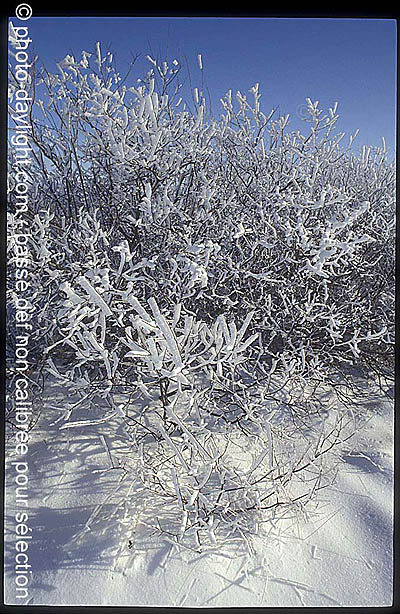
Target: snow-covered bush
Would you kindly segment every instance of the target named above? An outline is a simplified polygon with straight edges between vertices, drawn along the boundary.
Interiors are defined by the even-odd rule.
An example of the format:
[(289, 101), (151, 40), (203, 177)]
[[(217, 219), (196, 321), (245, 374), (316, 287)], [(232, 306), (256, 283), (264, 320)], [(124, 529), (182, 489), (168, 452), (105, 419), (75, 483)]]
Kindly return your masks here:
[[(315, 101), (307, 100), (309, 132), (289, 132), (289, 118), (261, 112), (258, 84), (249, 95), (226, 93), (219, 120), (210, 115), (203, 92), (195, 89), (192, 111), (182, 99), (178, 61), (158, 63), (150, 58), (151, 70), (131, 88), (117, 72), (111, 54), (102, 57), (99, 44), (94, 58), (84, 51), (79, 61), (68, 55), (59, 65), (59, 74), (41, 73), (32, 110), (31, 219), (29, 236), (35, 292), (32, 296), (38, 361), (45, 359), (47, 371), (69, 386), (72, 395), (63, 429), (83, 422), (72, 417), (78, 406), (96, 407), (102, 399), (125, 426), (132, 441), (132, 463), (147, 489), (175, 511), (174, 540), (190, 536), (198, 543), (233, 531), (249, 533), (278, 507), (308, 500), (329, 480), (329, 455), (349, 434), (350, 425), (337, 377), (348, 365), (391, 376), (394, 332), (394, 230), (395, 166), (387, 161), (385, 149), (363, 149), (359, 157), (340, 147), (344, 135), (336, 132), (337, 104), (324, 115)], [(16, 203), (11, 191), (9, 206), (9, 307), (12, 320)], [(333, 419), (316, 393), (319, 385), (337, 401)]]

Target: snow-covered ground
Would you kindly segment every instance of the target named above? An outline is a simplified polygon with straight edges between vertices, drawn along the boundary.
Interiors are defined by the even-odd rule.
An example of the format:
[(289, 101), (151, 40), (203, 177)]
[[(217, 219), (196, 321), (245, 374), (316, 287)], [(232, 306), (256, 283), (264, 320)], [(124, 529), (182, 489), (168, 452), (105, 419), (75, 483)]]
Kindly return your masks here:
[[(308, 519), (299, 513), (271, 524), (255, 544), (255, 553), (249, 554), (237, 543), (202, 554), (187, 549), (179, 553), (168, 543), (148, 530), (139, 487), (134, 481), (120, 480), (124, 471), (111, 465), (130, 463), (126, 451), (126, 435), (117, 422), (72, 429), (60, 430), (60, 423), (53, 424), (60, 415), (55, 407), (62, 405), (62, 391), (51, 390), (29, 443), (29, 518), (26, 523), (33, 531), (28, 553), (31, 571), (28, 597), (22, 603), (49, 605), (159, 605), (194, 607), (251, 606), (389, 606), (392, 602), (393, 478), (393, 401), (371, 392), (368, 411), (371, 417), (364, 429), (348, 442), (348, 449), (341, 452), (338, 476), (334, 485), (320, 491), (318, 498), (309, 508)], [(14, 499), (14, 472), (9, 469), (6, 473), (5, 600), (8, 604), (21, 603), (15, 596), (15, 514), (17, 510)], [(12, 445), (7, 460), (11, 462)]]

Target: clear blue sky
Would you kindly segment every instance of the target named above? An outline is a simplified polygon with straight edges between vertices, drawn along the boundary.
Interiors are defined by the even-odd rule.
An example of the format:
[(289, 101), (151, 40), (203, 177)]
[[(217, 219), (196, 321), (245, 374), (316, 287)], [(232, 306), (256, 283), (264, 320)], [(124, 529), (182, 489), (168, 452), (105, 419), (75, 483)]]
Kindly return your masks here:
[(200, 85), (200, 74), (196, 54), (202, 53), (205, 79), (213, 101), (213, 115), (219, 115), (218, 100), (229, 90), (246, 92), (259, 81), (264, 113), (279, 105), (280, 114), (290, 113), (292, 129), (300, 128), (298, 109), (308, 97), (318, 99), (323, 110), (338, 100), (340, 117), (338, 129), (349, 134), (360, 128), (356, 149), (363, 144), (380, 145), (383, 135), (393, 155), (395, 144), (396, 76), (396, 21), (387, 19), (232, 18), (212, 17), (86, 18), (34, 17), (23, 23), (16, 19), (12, 20), (15, 25), (27, 25), (36, 52), (50, 70), (55, 69), (55, 63), (69, 53), (79, 58), (81, 50), (93, 51), (96, 41), (100, 41), (103, 51), (112, 50), (122, 74), (132, 54), (140, 53), (141, 57), (133, 71), (133, 80), (152, 67), (145, 59), (146, 54), (158, 53), (169, 58), (188, 59), (193, 85)]

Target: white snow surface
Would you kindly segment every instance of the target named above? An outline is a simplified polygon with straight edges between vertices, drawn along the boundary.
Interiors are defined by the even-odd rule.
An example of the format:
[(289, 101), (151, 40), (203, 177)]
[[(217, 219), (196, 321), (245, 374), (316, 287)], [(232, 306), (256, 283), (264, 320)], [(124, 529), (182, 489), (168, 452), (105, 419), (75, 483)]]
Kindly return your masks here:
[[(164, 538), (153, 534), (147, 525), (139, 485), (129, 478), (119, 484), (121, 469), (111, 469), (111, 463), (129, 463), (126, 447), (126, 437), (117, 416), (105, 423), (60, 430), (61, 422), (54, 424), (61, 412), (54, 407), (62, 402), (63, 389), (51, 388), (44, 402), (39, 421), (31, 435), (29, 446), (29, 521), (33, 536), (28, 553), (32, 572), (28, 589), (29, 597), (22, 601), (15, 598), (15, 512), (24, 510), (14, 504), (14, 473), (10, 467), (13, 445), (7, 457), (5, 524), (5, 600), (6, 604), (212, 607), (325, 606), (390, 606), (392, 602), (393, 576), (393, 401), (389, 398), (370, 396), (370, 419), (362, 431), (348, 442), (348, 452), (342, 452), (337, 480), (333, 486), (321, 490), (306, 519), (299, 513), (271, 524), (255, 542), (255, 553), (248, 555), (238, 542), (203, 554), (188, 550), (178, 551)], [(156, 507), (152, 512), (155, 518), (158, 512)]]

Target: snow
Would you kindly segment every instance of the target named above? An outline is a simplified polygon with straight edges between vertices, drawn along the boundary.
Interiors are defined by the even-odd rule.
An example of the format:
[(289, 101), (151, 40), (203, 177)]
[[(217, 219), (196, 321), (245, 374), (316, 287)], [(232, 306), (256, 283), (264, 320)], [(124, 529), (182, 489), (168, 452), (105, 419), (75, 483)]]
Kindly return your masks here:
[[(305, 511), (295, 510), (290, 517), (278, 518), (263, 528), (253, 544), (254, 552), (250, 553), (237, 541), (201, 553), (177, 547), (168, 536), (158, 537), (148, 526), (157, 519), (160, 512), (145, 495), (138, 480), (130, 479), (135, 469), (129, 458), (127, 437), (117, 411), (107, 416), (107, 421), (87, 420), (88, 413), (83, 408), (73, 416), (87, 423), (63, 430), (59, 421), (65, 390), (50, 381), (47, 388), (40, 419), (31, 434), (29, 445), (29, 524), (33, 537), (28, 549), (32, 570), (26, 603), (33, 605), (127, 605), (205, 607), (250, 606), (387, 606), (392, 604), (393, 481), (393, 401), (371, 389), (366, 408), (366, 424), (340, 453), (338, 477), (333, 485), (320, 491), (316, 500)], [(5, 603), (22, 603), (15, 598), (15, 512), (14, 475), (11, 465), (13, 445), (10, 441), (6, 474), (5, 543)], [(210, 538), (215, 529), (210, 521)]]

